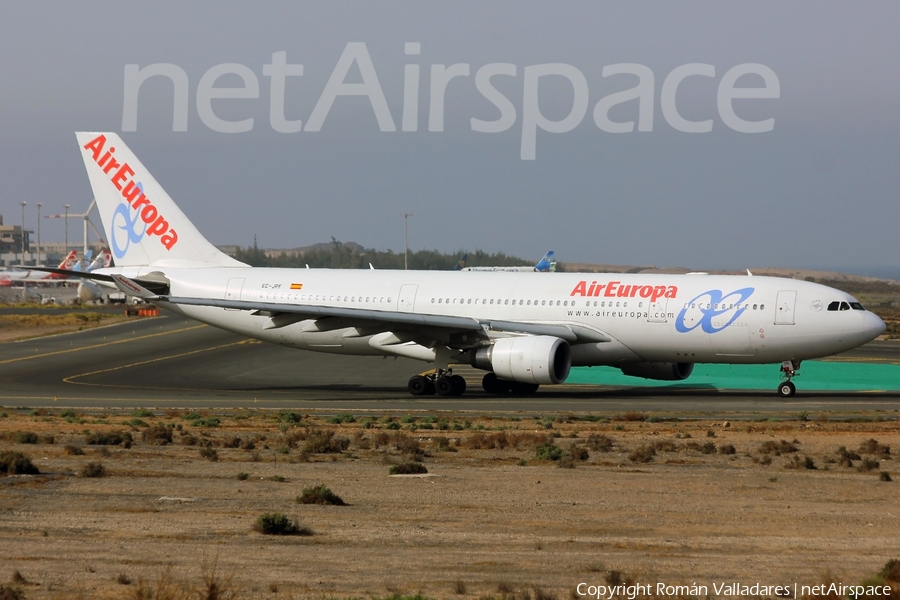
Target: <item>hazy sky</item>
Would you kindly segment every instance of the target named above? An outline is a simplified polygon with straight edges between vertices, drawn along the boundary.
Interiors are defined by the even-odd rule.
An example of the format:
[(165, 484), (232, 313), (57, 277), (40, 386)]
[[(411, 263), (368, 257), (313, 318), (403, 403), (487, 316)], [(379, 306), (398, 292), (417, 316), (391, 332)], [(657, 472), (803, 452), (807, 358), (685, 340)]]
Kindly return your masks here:
[[(900, 266), (898, 191), (900, 187), (900, 4), (893, 2), (655, 2), (146, 2), (5, 2), (0, 9), (0, 208), (6, 224), (21, 222), (20, 201), (26, 201), (26, 227), (34, 229), (37, 201), (46, 213), (81, 212), (92, 198), (73, 131), (116, 130), (197, 226), (215, 244), (251, 244), (255, 233), (262, 247), (295, 247), (336, 238), (378, 248), (403, 251), (403, 212), (410, 212), (410, 248), (498, 250), (536, 259), (552, 248), (559, 260), (701, 268)], [(777, 97), (725, 100), (742, 122), (772, 122), (770, 132), (737, 132), (722, 113), (723, 79), (732, 68), (760, 64), (777, 78)], [(173, 82), (161, 76), (148, 77), (137, 93), (135, 131), (124, 131), (126, 64), (139, 68), (168, 63), (183, 71), (188, 81), (186, 131), (179, 131)], [(303, 65), (303, 74), (285, 77), (283, 107), (273, 105), (273, 55), (282, 51), (288, 65)], [(640, 80), (651, 93), (604, 108), (603, 98), (635, 88)], [(652, 85), (635, 74), (603, 74), (604, 66), (639, 65), (652, 75)], [(765, 92), (766, 79), (753, 71), (731, 86)], [(635, 122), (632, 132), (612, 133), (597, 126), (596, 115), (613, 123)], [(43, 220), (42, 239), (62, 241), (62, 222)], [(215, 122), (253, 121), (248, 131), (224, 134)], [(310, 125), (319, 111), (319, 130), (280, 132), (278, 123)], [(680, 67), (707, 64), (714, 74), (691, 74), (677, 82)], [(249, 84), (244, 98), (203, 98)], [(466, 69), (445, 84), (442, 125), (436, 83)], [(419, 86), (404, 77), (408, 65), (418, 65)], [(689, 133), (678, 117), (694, 128), (709, 120), (710, 132)], [(526, 140), (533, 139), (534, 160), (522, 160)], [(472, 118), (502, 131), (473, 131)], [(419, 94), (417, 103), (404, 99), (404, 87)], [(373, 87), (359, 44), (378, 82)], [(381, 109), (372, 89), (380, 89), (387, 109)], [(330, 109), (321, 98), (336, 89)], [(351, 65), (343, 78), (341, 56)], [(81, 239), (73, 222), (69, 238)], [(371, 95), (346, 95), (363, 88)]]

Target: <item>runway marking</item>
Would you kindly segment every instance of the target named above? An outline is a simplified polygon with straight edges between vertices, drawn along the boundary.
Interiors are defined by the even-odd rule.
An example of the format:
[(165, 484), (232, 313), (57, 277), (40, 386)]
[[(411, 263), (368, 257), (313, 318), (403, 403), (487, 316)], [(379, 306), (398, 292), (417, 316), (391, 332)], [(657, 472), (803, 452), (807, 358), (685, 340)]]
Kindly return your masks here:
[(200, 328), (207, 327), (207, 325), (202, 324), (169, 331), (150, 334), (129, 339), (101, 343), (89, 346), (84, 346), (40, 354), (33, 355), (4, 360), (0, 361), (0, 365), (46, 357), (68, 353), (81, 351), (113, 345), (132, 342), (145, 339), (187, 331), (194, 330)]
[(250, 340), (241, 340), (239, 341), (177, 354), (137, 362), (75, 375), (63, 378), (63, 382), (75, 385), (82, 385), (96, 387), (123, 388), (130, 389), (137, 387), (141, 389), (171, 390), (174, 391), (206, 391), (201, 389), (189, 388), (180, 388), (148, 386), (144, 385), (140, 386), (113, 384), (105, 384), (74, 381), (74, 379), (86, 377), (98, 374), (111, 372), (163, 361), (220, 349), (238, 345), (250, 343)]

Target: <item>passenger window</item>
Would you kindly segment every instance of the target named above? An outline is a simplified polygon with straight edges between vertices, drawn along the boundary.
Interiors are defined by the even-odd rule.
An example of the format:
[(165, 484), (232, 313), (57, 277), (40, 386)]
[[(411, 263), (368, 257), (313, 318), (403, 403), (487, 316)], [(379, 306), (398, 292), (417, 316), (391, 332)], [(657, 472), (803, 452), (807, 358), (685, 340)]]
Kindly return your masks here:
[(491, 305), (495, 304), (494, 303), (494, 299), (491, 299), (490, 302)]
[(760, 310), (764, 310), (765, 309), (765, 305), (764, 304), (760, 304)]

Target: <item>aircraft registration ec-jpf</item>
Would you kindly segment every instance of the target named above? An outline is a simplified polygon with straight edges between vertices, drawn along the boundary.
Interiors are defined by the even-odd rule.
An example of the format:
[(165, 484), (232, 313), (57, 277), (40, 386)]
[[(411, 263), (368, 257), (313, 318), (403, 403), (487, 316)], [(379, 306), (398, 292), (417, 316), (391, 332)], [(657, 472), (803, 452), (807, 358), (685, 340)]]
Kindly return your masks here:
[(252, 338), (298, 349), (349, 355), (402, 356), (435, 364), (432, 374), (412, 376), (407, 385), (412, 394), (462, 395), (466, 380), (452, 373), (452, 365), (467, 364), (486, 371), (482, 388), (494, 394), (534, 394), (539, 385), (564, 383), (572, 366), (612, 365), (627, 375), (659, 380), (683, 380), (690, 376), (694, 363), (780, 364), (779, 394), (787, 398), (796, 392), (792, 379), (803, 360), (838, 354), (871, 341), (885, 330), (884, 322), (845, 292), (815, 283), (784, 278), (695, 274), (610, 274), (513, 272), (356, 270), (253, 268), (224, 254), (204, 238), (116, 133), (77, 133), (77, 138), (116, 266), (78, 275), (96, 280), (200, 322)]

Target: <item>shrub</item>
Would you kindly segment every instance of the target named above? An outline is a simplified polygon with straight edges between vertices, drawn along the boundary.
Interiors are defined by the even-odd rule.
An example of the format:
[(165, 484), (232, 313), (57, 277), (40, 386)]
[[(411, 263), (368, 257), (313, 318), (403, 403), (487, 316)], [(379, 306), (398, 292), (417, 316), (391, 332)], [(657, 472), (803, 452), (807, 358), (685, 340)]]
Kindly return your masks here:
[(268, 535), (311, 535), (312, 531), (307, 527), (301, 526), (297, 520), (292, 520), (284, 514), (278, 513), (264, 513), (258, 517), (254, 525), (254, 530), (260, 533)]
[(278, 475), (274, 475), (268, 478), (270, 481), (277, 482), (286, 482), (286, 478), (282, 476)]
[(200, 447), (199, 452), (200, 456), (212, 462), (217, 462), (219, 459), (219, 457), (216, 449), (215, 449), (210, 446), (205, 446), (201, 448)]
[(322, 483), (311, 487), (305, 488), (302, 492), (295, 500), (301, 504), (308, 504), (329, 505), (344, 506), (345, 502)]
[(879, 576), (888, 581), (895, 582), (900, 582), (900, 560), (892, 559), (887, 562), (879, 573)]
[(213, 428), (219, 426), (221, 422), (219, 418), (215, 417), (206, 417), (192, 420), (192, 424), (197, 427)]
[(143, 430), (141, 433), (141, 439), (145, 444), (162, 446), (172, 443), (173, 429), (161, 424), (157, 424)]
[(603, 452), (610, 452), (614, 445), (614, 442), (612, 438), (602, 434), (593, 434), (587, 438), (587, 444), (591, 450)]
[(389, 470), (389, 475), (423, 474), (429, 473), (427, 469), (423, 464), (416, 462), (406, 462), (400, 464), (391, 466)]
[(656, 451), (652, 445), (644, 445), (631, 452), (628, 456), (629, 460), (636, 463), (646, 463), (651, 462), (656, 453)]
[(75, 456), (80, 455), (84, 455), (84, 451), (81, 447), (70, 444), (64, 445), (64, 450), (67, 455)]
[(38, 444), (38, 434), (31, 432), (19, 432), (16, 437), (16, 442), (22, 444)]
[(853, 467), (853, 460), (861, 460), (861, 456), (857, 453), (852, 451), (848, 451), (845, 446), (840, 446), (837, 452), (839, 459), (839, 465), (847, 467)]
[(567, 454), (563, 455), (557, 463), (558, 468), (563, 468), (574, 469), (576, 465), (575, 461), (571, 454)]
[(798, 450), (795, 443), (784, 440), (777, 442), (770, 440), (762, 443), (759, 449), (760, 454), (773, 454), (776, 456), (780, 456), (783, 454), (797, 452)]
[(700, 451), (703, 454), (716, 454), (716, 445), (712, 442), (707, 442), (701, 446)]
[(798, 455), (794, 455), (791, 461), (787, 462), (784, 468), (799, 469), (803, 468), (810, 470), (816, 470), (817, 468), (812, 458), (807, 456), (806, 455), (802, 461)]
[(302, 421), (303, 417), (298, 413), (287, 411), (281, 411), (276, 417), (276, 421), (283, 423), (298, 423)]
[(880, 465), (879, 461), (874, 459), (866, 458), (858, 468), (859, 471), (864, 472), (871, 471), (877, 469)]
[(561, 459), (563, 455), (563, 450), (548, 440), (545, 443), (535, 449), (535, 457), (537, 460), (552, 461), (556, 461)]
[(4, 585), (0, 585), (0, 600), (25, 600), (26, 597), (24, 592), (21, 588), (16, 586), (3, 584)]
[(249, 473), (243, 472), (241, 472), (237, 474), (236, 478), (241, 481), (246, 481), (249, 477)]
[(327, 430), (313, 429), (308, 432), (302, 452), (309, 454), (334, 453), (340, 453), (348, 448), (350, 440), (345, 437), (336, 437), (334, 431)]
[(85, 434), (85, 443), (89, 445), (121, 445), (128, 448), (134, 440), (129, 432), (93, 432)]
[(82, 466), (80, 473), (81, 477), (90, 478), (98, 478), (106, 476), (106, 471), (102, 463), (96, 462), (88, 462)]
[(670, 440), (658, 440), (653, 445), (655, 450), (662, 452), (677, 452), (678, 448), (675, 443)]
[(156, 416), (152, 412), (146, 409), (142, 408), (138, 408), (131, 412), (131, 416), (137, 418), (144, 418)]
[(331, 424), (353, 423), (357, 421), (353, 415), (348, 413), (349, 414), (336, 415), (327, 419), (326, 422)]
[(401, 429), (401, 424), (395, 421), (390, 421), (392, 422), (385, 424), (385, 429), (392, 430), (397, 430)]
[(724, 444), (719, 446), (718, 450), (720, 454), (727, 455), (732, 455), (736, 454), (736, 448), (731, 444)]
[(581, 461), (585, 461), (589, 459), (589, 454), (588, 449), (581, 446), (574, 446), (570, 449), (569, 454), (573, 459)]
[(68, 409), (60, 413), (60, 417), (64, 418), (65, 419), (73, 419), (77, 417), (77, 415), (75, 411), (70, 409)]
[(116, 578), (116, 582), (121, 585), (132, 585), (132, 580), (128, 575), (124, 573), (120, 573)]
[(862, 454), (884, 455), (886, 456), (890, 455), (890, 446), (880, 444), (876, 439), (869, 439), (860, 444), (859, 451)]
[(631, 422), (642, 422), (646, 420), (646, 416), (638, 412), (630, 411), (623, 414), (620, 418), (620, 420)]
[(22, 474), (40, 474), (38, 468), (34, 466), (30, 458), (21, 453), (15, 452), (7, 451), (0, 453), (0, 473), (5, 473), (9, 475)]
[(890, 482), (893, 480), (892, 479), (889, 473), (885, 471), (880, 471), (879, 476), (880, 481), (885, 482)]

